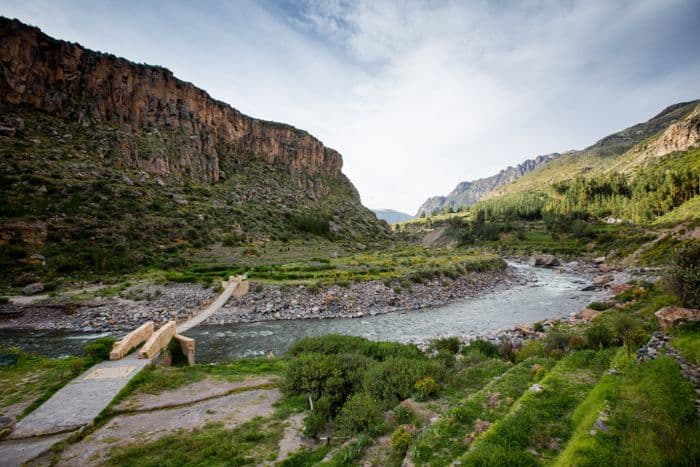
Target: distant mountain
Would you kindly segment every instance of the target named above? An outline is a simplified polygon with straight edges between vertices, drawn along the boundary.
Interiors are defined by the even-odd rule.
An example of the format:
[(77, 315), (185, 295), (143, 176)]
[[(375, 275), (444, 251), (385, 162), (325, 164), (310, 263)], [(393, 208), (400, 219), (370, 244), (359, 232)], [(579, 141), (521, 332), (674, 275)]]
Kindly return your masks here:
[(390, 224), (392, 224), (409, 220), (414, 217), (405, 213), (390, 209), (373, 209), (372, 211), (374, 212), (378, 219), (383, 220)]
[(557, 153), (537, 156), (535, 159), (529, 159), (514, 167), (509, 167), (492, 176), (472, 181), (468, 181), (459, 183), (454, 190), (446, 196), (437, 196), (429, 198), (418, 210), (417, 215), (419, 217), (422, 213), (431, 214), (441, 210), (447, 207), (454, 209), (464, 206), (471, 206), (494, 190), (523, 176), (535, 170), (561, 155)]

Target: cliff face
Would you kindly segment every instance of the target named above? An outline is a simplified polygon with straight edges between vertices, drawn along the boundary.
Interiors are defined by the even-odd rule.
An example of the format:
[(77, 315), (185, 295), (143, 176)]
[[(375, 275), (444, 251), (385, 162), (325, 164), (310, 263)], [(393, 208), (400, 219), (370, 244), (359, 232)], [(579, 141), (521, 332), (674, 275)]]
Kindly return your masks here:
[(479, 179), (474, 181), (462, 182), (458, 184), (456, 188), (445, 197), (441, 196), (433, 197), (429, 198), (419, 209), (417, 214), (418, 216), (422, 213), (430, 214), (446, 207), (456, 209), (462, 206), (469, 206), (474, 204), (494, 190), (527, 174), (546, 164), (560, 155), (557, 153), (537, 156), (535, 159), (529, 159), (514, 167), (509, 167), (490, 177)]
[(655, 156), (661, 156), (676, 151), (681, 151), (686, 150), (698, 145), (700, 142), (700, 103), (687, 116), (678, 122), (670, 125), (659, 138), (652, 143), (648, 149), (649, 153)]
[[(50, 38), (37, 28), (27, 26), (18, 21), (0, 17), (0, 103), (7, 107), (18, 106), (42, 111), (51, 115), (78, 122), (85, 126), (105, 122), (118, 125), (121, 137), (115, 144), (117, 155), (127, 164), (158, 175), (183, 175), (198, 182), (212, 182), (220, 179), (222, 158), (252, 155), (268, 162), (286, 167), (291, 175), (339, 175), (342, 167), (342, 156), (307, 133), (288, 125), (263, 121), (246, 116), (228, 105), (213, 99), (204, 91), (173, 76), (172, 72), (163, 68), (136, 64), (114, 56), (95, 52), (76, 44)], [(132, 140), (145, 134), (158, 139), (166, 147), (176, 145), (177, 158), (168, 151), (151, 151), (143, 155)]]

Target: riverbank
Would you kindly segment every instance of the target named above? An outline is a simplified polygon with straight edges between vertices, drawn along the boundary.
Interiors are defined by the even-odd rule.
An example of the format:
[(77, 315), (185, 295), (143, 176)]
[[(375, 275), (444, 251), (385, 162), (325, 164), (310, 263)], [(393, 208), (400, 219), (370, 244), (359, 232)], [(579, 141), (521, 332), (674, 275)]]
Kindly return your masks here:
[[(238, 299), (232, 298), (218, 313), (203, 324), (232, 324), (284, 319), (342, 318), (382, 314), (402, 310), (411, 310), (441, 305), (505, 289), (523, 283), (524, 278), (508, 268), (500, 271), (473, 272), (452, 279), (446, 276), (430, 279), (393, 281), (389, 282), (378, 281), (356, 282), (343, 287), (337, 285), (321, 288), (304, 285), (271, 285), (253, 282), (250, 293)], [(183, 284), (179, 283), (157, 284), (142, 283), (129, 287), (113, 296), (51, 298), (24, 305), (8, 303), (0, 305), (0, 329), (10, 329), (81, 332), (89, 333), (102, 332), (118, 333), (130, 330), (148, 320), (159, 323), (171, 320), (183, 322), (194, 316), (216, 297), (215, 289), (197, 284)]]

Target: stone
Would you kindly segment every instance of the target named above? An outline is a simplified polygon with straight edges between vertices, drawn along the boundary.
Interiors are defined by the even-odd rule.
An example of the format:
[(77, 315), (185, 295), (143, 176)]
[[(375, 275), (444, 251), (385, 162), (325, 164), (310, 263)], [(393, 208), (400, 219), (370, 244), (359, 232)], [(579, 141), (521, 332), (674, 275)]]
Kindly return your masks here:
[(12, 282), (13, 285), (19, 287), (23, 287), (30, 284), (38, 282), (38, 276), (31, 272), (27, 272), (19, 275), (14, 278)]
[(139, 352), (139, 358), (151, 358), (167, 346), (176, 333), (176, 321), (169, 321), (151, 335)]
[(671, 330), (677, 323), (688, 321), (700, 321), (700, 310), (694, 309), (671, 306), (667, 306), (657, 311), (655, 314), (657, 321), (660, 327), (665, 330)]
[(529, 263), (531, 266), (542, 267), (547, 267), (547, 268), (559, 266), (561, 263), (559, 259), (552, 255), (534, 255), (529, 259)]
[(40, 282), (36, 282), (25, 286), (22, 290), (22, 294), (29, 296), (34, 295), (44, 290), (44, 285)]
[(487, 400), (488, 404), (490, 408), (496, 408), (500, 404), (500, 400), (501, 396), (500, 392), (495, 392), (488, 395)]
[(119, 341), (114, 344), (110, 354), (110, 360), (117, 360), (122, 358), (127, 355), (130, 350), (139, 345), (151, 337), (154, 331), (154, 325), (153, 321), (148, 321), (133, 331), (128, 334)]
[(600, 314), (601, 313), (597, 311), (589, 308), (584, 308), (579, 312), (579, 316), (582, 321), (588, 322)]
[(533, 384), (530, 388), (529, 387), (530, 391), (537, 393), (542, 392), (544, 389), (544, 387), (539, 384), (535, 383), (537, 384)]
[(190, 366), (195, 365), (195, 340), (191, 338), (177, 334), (174, 338), (179, 344), (182, 352), (186, 357)]
[(480, 434), (486, 431), (490, 426), (490, 422), (485, 420), (477, 419), (475, 422), (475, 432), (476, 434)]
[(16, 135), (16, 131), (14, 127), (8, 124), (0, 124), (0, 136), (9, 137), (13, 137)]
[(604, 257), (606, 256), (603, 256), (595, 258), (591, 261), (595, 264), (599, 264), (598, 265), (605, 263), (606, 258)]
[(612, 281), (612, 277), (608, 274), (604, 274), (604, 275), (595, 276), (592, 280), (593, 284), (597, 287), (601, 287), (608, 283)]

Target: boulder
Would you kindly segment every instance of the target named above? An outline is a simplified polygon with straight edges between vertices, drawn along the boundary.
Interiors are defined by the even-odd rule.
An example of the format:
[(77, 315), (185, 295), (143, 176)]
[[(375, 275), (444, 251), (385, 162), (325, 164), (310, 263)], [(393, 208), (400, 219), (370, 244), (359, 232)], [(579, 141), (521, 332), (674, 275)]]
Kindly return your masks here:
[(604, 263), (606, 259), (605, 256), (603, 256), (595, 258), (592, 260), (594, 264), (598, 264), (599, 265)]
[(700, 321), (700, 310), (694, 309), (671, 306), (667, 306), (659, 310), (655, 314), (656, 318), (659, 325), (662, 329), (667, 330), (671, 329), (680, 322), (691, 321)]
[(23, 287), (33, 283), (37, 283), (38, 279), (37, 275), (31, 272), (25, 272), (15, 277), (12, 282), (13, 285), (19, 287)]
[(592, 281), (595, 286), (600, 287), (601, 287), (607, 284), (612, 281), (612, 277), (608, 274), (604, 274), (604, 275), (595, 276)]
[(34, 295), (44, 290), (44, 285), (40, 282), (36, 282), (25, 286), (22, 290), (22, 294), (29, 296)]
[(529, 263), (531, 266), (542, 267), (555, 267), (561, 264), (558, 258), (552, 255), (534, 255), (529, 259)]
[(584, 308), (579, 312), (579, 316), (582, 321), (588, 322), (594, 318), (599, 315), (599, 312), (595, 310), (588, 308)]
[(10, 137), (14, 137), (16, 133), (16, 131), (14, 127), (8, 124), (0, 123), (0, 136)]

